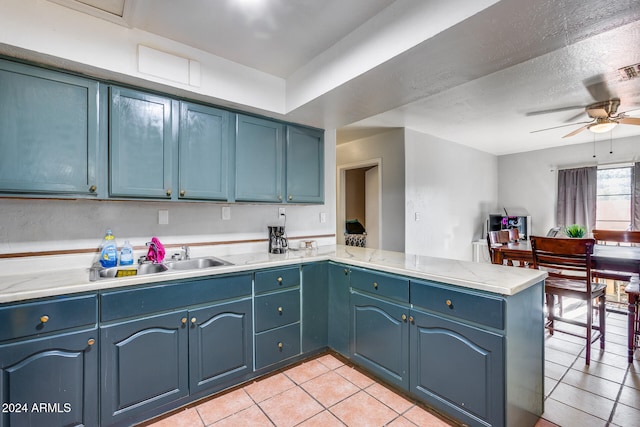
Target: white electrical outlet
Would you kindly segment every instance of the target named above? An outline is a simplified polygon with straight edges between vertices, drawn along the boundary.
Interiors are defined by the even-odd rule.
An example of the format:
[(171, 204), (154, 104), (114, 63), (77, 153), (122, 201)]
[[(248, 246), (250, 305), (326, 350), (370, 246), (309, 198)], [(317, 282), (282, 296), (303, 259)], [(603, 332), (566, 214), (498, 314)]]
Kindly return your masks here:
[(287, 215), (285, 213), (285, 208), (283, 207), (279, 207), (278, 210), (278, 215), (279, 217)]
[(321, 212), (320, 215), (320, 223), (326, 223), (326, 214), (325, 212)]
[(166, 225), (169, 224), (169, 214), (168, 210), (159, 210), (158, 213), (158, 224), (162, 225)]
[(415, 211), (414, 216), (415, 221), (420, 221), (421, 217), (421, 213), (420, 212), (416, 212)]
[(223, 206), (222, 209), (221, 214), (222, 212), (222, 220), (230, 220), (231, 218), (230, 206)]

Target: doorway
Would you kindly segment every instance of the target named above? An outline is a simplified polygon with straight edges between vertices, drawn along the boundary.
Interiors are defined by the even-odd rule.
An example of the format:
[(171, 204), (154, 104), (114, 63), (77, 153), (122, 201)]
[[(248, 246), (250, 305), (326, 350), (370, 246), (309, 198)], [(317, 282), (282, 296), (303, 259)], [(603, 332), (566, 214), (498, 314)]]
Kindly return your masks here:
[(338, 242), (344, 244), (345, 221), (357, 219), (364, 227), (366, 231), (366, 247), (376, 249), (381, 248), (381, 193), (381, 159), (373, 159), (355, 164), (341, 165), (338, 170), (338, 183), (339, 189), (337, 223), (338, 228), (337, 232)]

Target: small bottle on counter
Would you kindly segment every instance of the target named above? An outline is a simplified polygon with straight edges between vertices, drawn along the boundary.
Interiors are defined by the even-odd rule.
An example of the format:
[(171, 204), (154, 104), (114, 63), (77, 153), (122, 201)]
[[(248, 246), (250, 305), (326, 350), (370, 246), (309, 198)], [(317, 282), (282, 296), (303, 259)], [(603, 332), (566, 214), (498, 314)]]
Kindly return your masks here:
[(100, 246), (100, 261), (101, 265), (105, 268), (115, 267), (117, 264), (117, 244), (115, 238), (110, 229), (107, 229), (104, 237)]
[(126, 240), (120, 252), (120, 265), (123, 266), (132, 265), (133, 263), (133, 248), (129, 241), (127, 240)]

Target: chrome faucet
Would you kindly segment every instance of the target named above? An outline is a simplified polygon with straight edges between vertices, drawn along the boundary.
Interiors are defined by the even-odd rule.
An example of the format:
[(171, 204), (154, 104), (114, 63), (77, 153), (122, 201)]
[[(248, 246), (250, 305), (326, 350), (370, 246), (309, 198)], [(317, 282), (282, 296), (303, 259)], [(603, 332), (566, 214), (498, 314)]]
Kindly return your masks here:
[(180, 248), (184, 251), (184, 258), (185, 260), (189, 260), (190, 258), (190, 247), (186, 245), (185, 245)]

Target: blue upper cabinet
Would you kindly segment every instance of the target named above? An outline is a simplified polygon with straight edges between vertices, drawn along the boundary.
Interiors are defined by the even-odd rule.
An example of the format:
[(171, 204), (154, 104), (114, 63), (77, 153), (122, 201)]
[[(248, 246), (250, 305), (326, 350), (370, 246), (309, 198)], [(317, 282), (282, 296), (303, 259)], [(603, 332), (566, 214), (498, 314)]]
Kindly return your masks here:
[(229, 147), (233, 137), (230, 121), (231, 112), (191, 103), (181, 102), (180, 119), (179, 150), (179, 199), (228, 200), (228, 178)]
[(324, 199), (324, 145), (323, 132), (316, 130), (291, 126), (287, 126), (287, 142), (286, 146), (287, 160), (287, 203), (322, 203)]
[(96, 177), (98, 137), (98, 83), (87, 79), (7, 61), (0, 60), (0, 192), (71, 194), (96, 194)]
[(280, 123), (238, 114), (236, 123), (235, 170), (235, 181), (236, 187), (235, 200), (242, 201), (282, 202), (284, 197), (284, 126)]
[(170, 99), (124, 88), (112, 87), (110, 91), (110, 137), (109, 156), (110, 196), (172, 198), (172, 152), (175, 145), (172, 130), (172, 103)]

